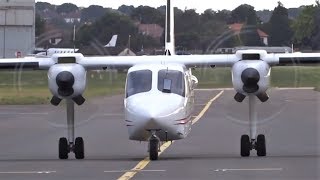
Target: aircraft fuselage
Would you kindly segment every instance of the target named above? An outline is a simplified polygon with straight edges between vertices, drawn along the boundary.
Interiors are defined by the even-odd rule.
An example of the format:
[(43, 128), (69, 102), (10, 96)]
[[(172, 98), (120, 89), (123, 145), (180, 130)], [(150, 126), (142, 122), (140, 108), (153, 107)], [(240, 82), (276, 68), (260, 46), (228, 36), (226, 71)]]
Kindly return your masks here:
[(194, 92), (192, 82), (192, 76), (191, 71), (180, 65), (140, 65), (130, 68), (128, 72), (126, 84), (126, 97), (124, 101), (125, 111), (125, 119), (129, 134), (129, 140), (146, 141), (149, 139), (151, 131), (156, 132), (156, 136), (162, 141), (167, 141), (181, 139), (185, 138), (190, 132), (192, 123), (191, 118), (194, 102)]

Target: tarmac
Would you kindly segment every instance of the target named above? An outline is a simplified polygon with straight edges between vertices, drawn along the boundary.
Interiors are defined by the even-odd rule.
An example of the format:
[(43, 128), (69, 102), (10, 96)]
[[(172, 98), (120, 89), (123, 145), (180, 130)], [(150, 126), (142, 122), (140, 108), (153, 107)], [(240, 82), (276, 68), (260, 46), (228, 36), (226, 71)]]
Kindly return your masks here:
[(320, 178), (319, 170), (320, 138), (319, 132), (320, 108), (320, 93), (309, 89), (273, 89), (269, 90), (270, 100), (265, 103), (258, 103), (258, 115), (259, 119), (258, 134), (265, 134), (267, 143), (267, 157), (257, 157), (255, 152), (251, 151), (251, 157), (245, 158), (240, 157), (240, 135), (249, 133), (247, 99), (242, 103), (235, 102), (233, 98), (235, 92), (231, 90), (206, 90), (196, 91), (196, 104), (193, 118), (200, 119), (194, 125), (190, 134), (186, 139), (164, 144), (158, 161), (148, 161), (147, 144), (128, 140), (127, 129), (125, 125), (123, 111), (123, 95), (92, 99), (76, 109), (76, 135), (84, 138), (86, 156), (84, 160), (76, 160), (71, 153), (68, 160), (58, 160), (58, 139), (67, 135), (65, 104), (58, 107), (49, 105), (7, 106), (0, 106), (0, 179), (78, 179), (166, 179), (219, 179), (228, 180), (255, 179), (264, 180), (277, 179), (281, 180), (304, 179), (316, 180)]

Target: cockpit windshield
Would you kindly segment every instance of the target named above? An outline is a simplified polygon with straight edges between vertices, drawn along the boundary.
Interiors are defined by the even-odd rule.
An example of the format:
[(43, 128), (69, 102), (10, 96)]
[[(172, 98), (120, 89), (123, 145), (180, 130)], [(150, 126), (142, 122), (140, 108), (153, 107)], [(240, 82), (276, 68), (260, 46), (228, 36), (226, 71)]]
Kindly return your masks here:
[(185, 90), (184, 77), (182, 72), (181, 71), (171, 70), (160, 70), (158, 73), (158, 90), (167, 93), (172, 93), (177, 94), (184, 97), (185, 95)]
[(147, 92), (151, 90), (152, 86), (152, 71), (148, 70), (140, 70), (138, 71), (134, 71), (129, 73), (127, 77), (126, 96), (127, 97), (140, 93)]

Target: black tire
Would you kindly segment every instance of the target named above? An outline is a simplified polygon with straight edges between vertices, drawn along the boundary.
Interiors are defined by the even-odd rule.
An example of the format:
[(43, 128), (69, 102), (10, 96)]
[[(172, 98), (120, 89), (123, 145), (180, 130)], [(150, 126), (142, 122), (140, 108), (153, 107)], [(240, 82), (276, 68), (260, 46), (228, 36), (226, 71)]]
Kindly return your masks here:
[(78, 136), (75, 140), (75, 144), (74, 148), (75, 158), (78, 159), (84, 159), (84, 143), (83, 138), (79, 137)]
[(69, 148), (67, 139), (65, 138), (60, 138), (59, 141), (59, 159), (68, 159)]
[(242, 157), (246, 157), (250, 156), (251, 144), (250, 139), (248, 135), (242, 135), (241, 138), (241, 155)]
[(266, 156), (266, 145), (265, 136), (261, 134), (257, 136), (256, 148), (257, 152), (257, 156), (261, 157)]
[(153, 161), (156, 160), (158, 160), (158, 147), (159, 143), (157, 139), (151, 139), (149, 143), (149, 159)]

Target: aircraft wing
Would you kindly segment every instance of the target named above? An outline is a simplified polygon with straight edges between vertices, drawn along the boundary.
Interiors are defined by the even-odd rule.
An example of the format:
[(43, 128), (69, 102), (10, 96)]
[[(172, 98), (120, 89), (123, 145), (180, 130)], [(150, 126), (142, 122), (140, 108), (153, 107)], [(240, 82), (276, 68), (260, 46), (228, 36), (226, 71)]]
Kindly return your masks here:
[(239, 59), (233, 55), (201, 55), (169, 56), (165, 56), (161, 55), (159, 56), (118, 56), (96, 57), (83, 57), (80, 62), (86, 69), (112, 69), (127, 68), (135, 65), (142, 64), (183, 64), (189, 67), (212, 67), (216, 66), (223, 67), (230, 67)]
[(0, 70), (23, 70), (21, 69), (28, 70), (32, 70), (49, 69), (50, 67), (50, 66), (54, 65), (54, 63), (51, 58), (42, 58), (30, 57), (26, 57), (24, 58), (20, 58), (4, 59), (0, 59)]
[(107, 56), (85, 57), (81, 54), (77, 53), (63, 54), (56, 54), (49, 58), (42, 58), (32, 57), (8, 59), (0, 59), (0, 69), (49, 69), (53, 64), (70, 63), (76, 63), (82, 65), (85, 69), (90, 70), (113, 69), (118, 69), (129, 68), (135, 65), (142, 64), (182, 64), (189, 67), (231, 67), (237, 62), (243, 60), (264, 60), (271, 66), (278, 66), (295, 65), (299, 66), (304, 65), (311, 65), (320, 64), (320, 53), (315, 53), (271, 54), (267, 54), (266, 51), (248, 50), (243, 51), (239, 51), (235, 54), (211, 55), (192, 55), (170, 56), (165, 56), (161, 55), (157, 56)]
[(300, 66), (315, 65), (320, 64), (320, 53), (296, 53), (288, 54), (290, 53), (287, 53), (283, 54), (268, 54), (265, 58), (264, 60), (268, 62), (270, 65), (285, 66)]
[(160, 64), (182, 64), (188, 67), (196, 68), (207, 67), (231, 67), (237, 62), (243, 60), (262, 60), (266, 62), (271, 66), (296, 66), (315, 65), (320, 64), (320, 53), (304, 53), (282, 54), (269, 54), (265, 51), (260, 51), (252, 50), (250, 51), (246, 50), (244, 51), (240, 51), (235, 54), (225, 55), (227, 54), (219, 55), (196, 55), (162, 56), (118, 56), (96, 57), (83, 57), (80, 62), (85, 68), (90, 69), (104, 69), (111, 68), (109, 69), (127, 68), (139, 64)]

